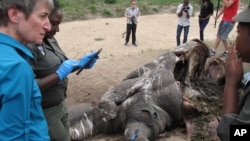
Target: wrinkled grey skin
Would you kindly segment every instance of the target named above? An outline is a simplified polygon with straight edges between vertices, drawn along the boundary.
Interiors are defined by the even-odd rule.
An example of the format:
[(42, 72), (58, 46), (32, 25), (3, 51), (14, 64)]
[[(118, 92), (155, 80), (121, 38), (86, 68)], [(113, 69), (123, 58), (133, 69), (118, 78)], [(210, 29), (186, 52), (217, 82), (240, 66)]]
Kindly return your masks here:
[[(82, 103), (84, 104), (80, 104), (70, 109), (69, 110), (69, 118), (68, 116), (70, 127), (70, 131), (71, 139), (82, 139), (91, 137), (94, 133), (93, 132), (93, 116), (92, 112), (94, 107), (89, 104), (88, 104)], [(84, 129), (80, 131), (79, 131), (76, 129)], [(86, 128), (81, 128), (84, 127)]]
[[(94, 128), (91, 133), (97, 133), (120, 132), (124, 131), (126, 141), (134, 137), (137, 130), (137, 138), (148, 139), (153, 139), (166, 130), (173, 130), (182, 120), (182, 93), (179, 84), (175, 80), (173, 73), (175, 63), (178, 58), (172, 53), (167, 53), (160, 57), (156, 60), (132, 72), (118, 85), (111, 90), (105, 93), (100, 102), (94, 109), (91, 116), (93, 116), (93, 124)], [(85, 136), (85, 138), (89, 136)], [(137, 125), (139, 126), (132, 126)]]
[[(202, 78), (208, 78), (217, 80), (216, 75), (210, 75), (210, 71), (204, 70), (207, 58), (209, 57), (209, 50), (207, 46), (198, 40), (193, 40), (186, 44), (178, 47), (162, 55), (155, 60), (146, 64), (130, 73), (124, 78), (122, 82), (109, 91), (104, 94), (97, 106), (90, 110), (82, 113), (81, 120), (78, 119), (74, 126), (70, 125), (71, 135), (72, 139), (77, 140), (85, 139), (97, 134), (104, 133), (124, 132), (125, 140), (143, 141), (150, 140), (154, 140), (157, 136), (165, 131), (170, 131), (174, 129), (183, 122), (183, 111), (182, 107), (183, 101), (183, 95), (187, 93), (193, 96), (194, 91), (191, 87), (192, 82)], [(91, 121), (93, 126), (89, 126), (87, 121)], [(194, 90), (199, 95), (200, 95), (200, 91)], [(179, 86), (183, 84), (183, 89)], [(217, 72), (224, 72), (222, 71), (214, 71)], [(72, 114), (70, 110), (69, 115)]]

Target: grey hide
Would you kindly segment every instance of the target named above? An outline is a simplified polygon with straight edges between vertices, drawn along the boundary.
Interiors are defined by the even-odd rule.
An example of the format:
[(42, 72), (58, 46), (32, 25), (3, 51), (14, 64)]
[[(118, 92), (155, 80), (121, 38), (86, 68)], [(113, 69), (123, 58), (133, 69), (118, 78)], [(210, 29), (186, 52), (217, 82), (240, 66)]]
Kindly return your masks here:
[[(127, 75), (120, 84), (117, 85), (103, 95), (99, 103), (94, 107), (84, 111), (75, 110), (79, 112), (78, 118), (69, 118), (71, 119), (78, 119), (71, 122), (70, 129), (71, 138), (75, 140), (82, 140), (101, 133), (110, 133), (123, 132), (125, 140), (134, 141), (139, 141), (154, 140), (160, 134), (166, 131), (171, 131), (183, 122), (183, 95), (195, 91), (197, 95), (201, 95), (201, 92), (193, 89), (192, 84), (193, 82), (204, 79), (210, 79), (216, 81), (225, 75), (222, 68), (213, 69), (217, 65), (206, 64), (207, 59), (209, 56), (209, 48), (202, 42), (198, 40), (193, 40), (185, 44), (177, 47), (165, 53), (156, 59), (136, 69)], [(209, 63), (217, 61), (212, 60)]]

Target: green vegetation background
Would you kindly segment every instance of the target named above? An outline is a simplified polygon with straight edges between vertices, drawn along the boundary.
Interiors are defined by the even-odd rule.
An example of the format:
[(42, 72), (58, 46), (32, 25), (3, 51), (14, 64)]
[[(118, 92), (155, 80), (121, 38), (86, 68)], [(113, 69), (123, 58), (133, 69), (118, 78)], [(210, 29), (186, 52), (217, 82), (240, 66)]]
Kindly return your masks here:
[[(64, 21), (81, 20), (103, 17), (121, 17), (124, 15), (125, 9), (127, 6), (128, 8), (130, 4), (130, 0), (58, 0), (64, 11), (65, 15)], [(162, 13), (167, 12), (174, 13), (178, 4), (183, 2), (183, 0), (136, 0), (137, 4), (140, 9), (141, 13), (141, 15), (145, 15)], [(194, 11), (199, 11), (202, 0), (189, 0), (189, 2), (193, 5), (194, 9)], [(218, 0), (210, 0), (213, 2), (215, 10), (217, 9)], [(241, 0), (241, 5), (243, 5), (249, 2), (249, 0)], [(222, 0), (220, 0), (220, 7), (222, 3)]]

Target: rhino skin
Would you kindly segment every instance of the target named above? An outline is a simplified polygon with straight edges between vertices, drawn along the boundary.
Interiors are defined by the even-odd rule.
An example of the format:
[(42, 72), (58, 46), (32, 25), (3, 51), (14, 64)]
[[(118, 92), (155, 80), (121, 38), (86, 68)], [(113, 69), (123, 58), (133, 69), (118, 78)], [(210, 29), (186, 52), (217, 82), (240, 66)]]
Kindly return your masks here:
[(71, 138), (71, 140), (80, 140), (88, 138), (95, 134), (93, 132), (94, 128), (93, 125), (94, 127), (92, 120), (93, 122), (93, 114), (92, 114), (94, 107), (91, 105), (86, 103), (82, 103), (69, 109), (69, 116), (68, 118), (70, 126), (69, 130)]
[[(188, 138), (195, 132), (188, 129), (193, 129), (197, 125), (191, 124), (193, 120), (205, 113), (209, 113), (206, 103), (213, 100), (219, 100), (218, 96), (222, 93), (222, 89), (217, 86), (223, 86), (223, 82), (221, 80), (225, 77), (224, 61), (219, 58), (210, 58), (208, 46), (198, 39), (194, 39), (189, 42), (179, 46), (165, 53), (154, 60), (136, 69), (127, 75), (121, 82), (103, 95), (99, 103), (95, 106), (87, 110), (79, 112), (80, 114), (79, 118), (70, 118), (70, 120), (75, 119), (70, 126), (71, 136), (75, 140), (82, 140), (101, 133), (116, 133), (124, 132), (124, 140), (144, 141), (157, 139), (158, 135), (166, 131), (171, 131), (181, 124), (186, 123)], [(196, 103), (197, 100), (205, 100), (200, 103)], [(215, 123), (217, 122), (210, 121), (210, 123)], [(209, 127), (208, 123), (205, 127)], [(79, 109), (74, 111), (80, 111)]]

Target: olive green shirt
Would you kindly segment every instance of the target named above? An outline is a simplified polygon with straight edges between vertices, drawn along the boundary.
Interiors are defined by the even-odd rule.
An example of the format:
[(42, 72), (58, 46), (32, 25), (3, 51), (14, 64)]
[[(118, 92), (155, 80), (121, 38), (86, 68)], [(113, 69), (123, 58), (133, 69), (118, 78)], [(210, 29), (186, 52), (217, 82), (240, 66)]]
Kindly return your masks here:
[[(28, 46), (32, 52), (34, 56), (34, 59), (30, 61), (30, 63), (33, 69), (35, 76), (36, 79), (39, 79), (56, 72), (56, 71), (60, 66), (64, 60), (68, 60), (64, 53), (59, 46), (55, 38), (45, 38), (42, 44), (40, 45), (28, 44)], [(42, 92), (42, 105), (43, 109), (46, 109), (52, 107), (61, 103), (66, 97), (67, 84), (68, 82), (66, 77), (65, 79), (60, 81), (60, 80), (55, 84)]]
[(232, 113), (223, 115), (217, 128), (217, 133), (221, 140), (224, 141), (229, 141), (230, 139), (230, 125), (249, 125), (250, 123), (250, 95), (249, 97), (250, 91), (250, 84), (248, 84), (246, 88), (244, 90), (244, 94), (241, 99), (239, 105), (239, 113)]

